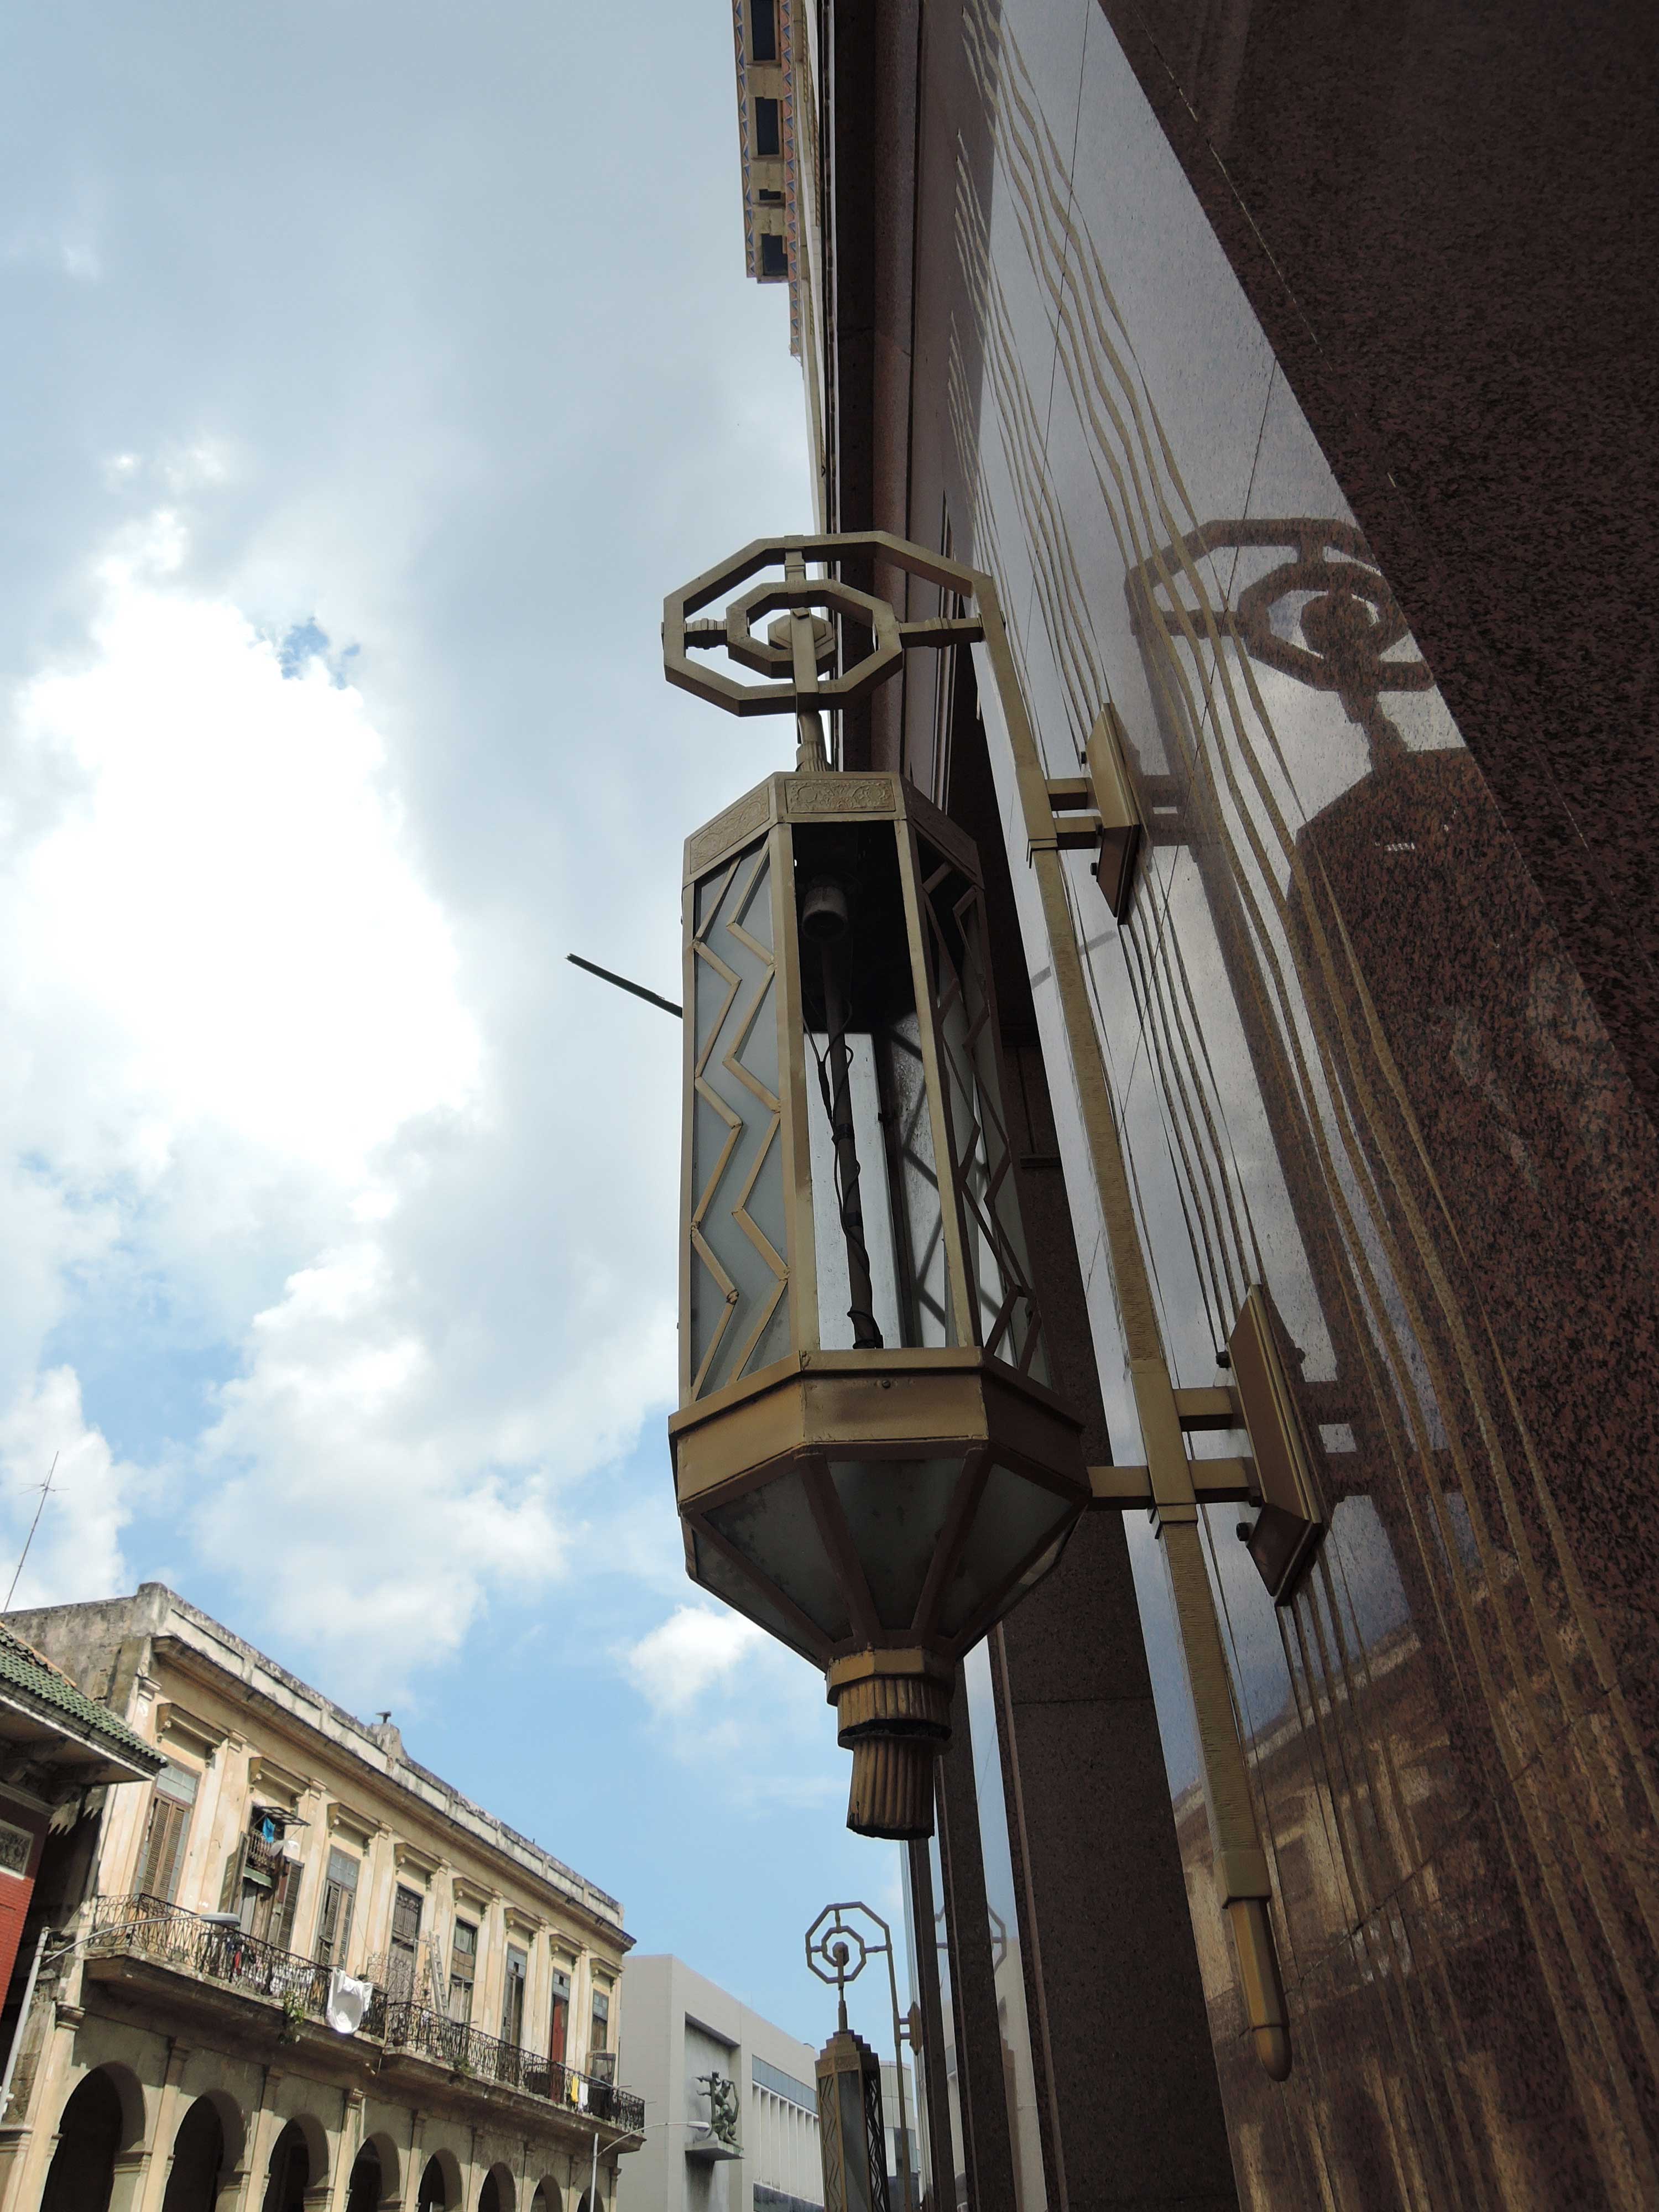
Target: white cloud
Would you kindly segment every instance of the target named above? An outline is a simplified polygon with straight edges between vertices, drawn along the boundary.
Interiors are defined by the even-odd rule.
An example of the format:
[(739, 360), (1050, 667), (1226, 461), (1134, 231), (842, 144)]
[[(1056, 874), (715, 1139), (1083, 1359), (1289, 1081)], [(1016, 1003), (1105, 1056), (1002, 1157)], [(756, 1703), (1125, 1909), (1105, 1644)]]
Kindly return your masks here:
[(623, 1672), (647, 1703), (677, 1759), (721, 1773), (730, 1804), (766, 1808), (821, 1808), (840, 1799), (848, 1786), (844, 1756), (836, 1751), (834, 1714), (825, 1702), (822, 1674), (741, 1616), (730, 1611), (696, 1602), (680, 1605), (655, 1627), (615, 1654)]
[[(602, 58), (603, 26), (495, 23), (458, 59), (441, 9), (398, 17), (398, 71), (380, 71), (384, 9), (246, 63), (245, 27), (168, 9), (87, 81), (75, 43), (35, 24), (55, 103), (13, 102), (11, 252), (39, 309), (3, 365), (27, 526), (0, 598), (0, 919), (5, 1056), (0, 1059), (0, 1408), (64, 1370), (107, 1434), (130, 1570), (170, 1573), (344, 1694), (399, 1695), (505, 1595), (596, 1621), (592, 1650), (683, 1593), (671, 1494), (609, 1479), (673, 1392), (678, 1040), (676, 1026), (562, 966), (573, 949), (672, 989), (680, 837), (781, 759), (777, 732), (723, 721), (664, 688), (654, 648), (661, 591), (759, 530), (806, 518), (799, 391), (779, 298), (747, 284), (731, 248), (729, 61), (681, 11), (662, 10), (648, 49), (690, 251), (649, 259), (661, 194), (588, 104), (548, 135), (579, 46)], [(548, 225), (544, 210), (593, 186), (592, 131), (610, 226)], [(134, 118), (128, 46), (155, 76), (160, 110)], [(646, 270), (665, 347), (639, 352), (638, 286)], [(282, 646), (314, 627), (330, 648), (284, 676)], [(770, 1680), (758, 1656), (731, 1679)], [(258, 79), (251, 106), (218, 94)]]
[[(269, 629), (191, 581), (191, 521), (169, 507), (125, 529), (100, 562), (83, 647), (19, 689), (9, 729), (14, 803), (0, 914), (16, 954), (0, 976), (0, 1013), (15, 1048), (0, 1079), (0, 1224), (16, 1231), (0, 1307), (0, 1388), (29, 1392), (52, 1328), (75, 1319), (80, 1287), (164, 1300), (187, 1337), (229, 1348), (239, 1368), (198, 1434), (179, 1438), (157, 1471), (178, 1511), (172, 1571), (204, 1560), (317, 1655), (337, 1690), (391, 1692), (458, 1647), (492, 1592), (536, 1593), (568, 1572), (573, 1544), (615, 1557), (609, 1528), (591, 1533), (559, 1498), (573, 1480), (627, 1450), (674, 1371), (671, 1271), (661, 1264), (674, 1176), (659, 1089), (626, 1082), (597, 1127), (591, 1086), (568, 1080), (568, 1041), (549, 1020), (544, 966), (516, 944), (523, 917), (499, 913), (459, 930), (425, 884), (378, 731), (362, 696), (314, 659), (285, 678)], [(596, 1066), (628, 1066), (603, 1041), (616, 1009), (583, 1001)], [(153, 1478), (111, 1464), (111, 1495)], [(642, 1250), (658, 1280), (640, 1289)]]
[(660, 1717), (675, 1717), (686, 1714), (714, 1686), (726, 1686), (745, 1658), (764, 1648), (767, 1640), (760, 1629), (734, 1613), (716, 1611), (700, 1606), (683, 1605), (624, 1652), (625, 1667), (636, 1686)]
[[(27, 1542), (28, 1557), (17, 1580), (14, 1604), (33, 1606), (116, 1594), (125, 1587), (127, 1574), (118, 1540), (127, 1515), (125, 1498), (138, 1472), (116, 1462), (102, 1434), (84, 1421), (78, 1382), (70, 1369), (58, 1366), (18, 1392), (0, 1418), (0, 1524), (5, 1528), (6, 1554), (0, 1560), (0, 1604), (3, 1604)], [(27, 1538), (38, 1509), (40, 1516), (32, 1542)], [(41, 1488), (50, 1478), (51, 1491), (42, 1500)]]
[(65, 793), (57, 822), (27, 847), (10, 879), (15, 943), (32, 943), (38, 954), (14, 980), (19, 1013), (37, 1030), (76, 1017), (75, 1091), (101, 1119), (81, 1140), (107, 1160), (115, 1115), (125, 1122), (126, 1164), (145, 1179), (160, 1176), (189, 1130), (216, 1123), (249, 1146), (338, 1176), (362, 1175), (368, 1152), (412, 1114), (467, 1103), (477, 1074), (478, 1042), (455, 995), (456, 957), (441, 912), (410, 866), (398, 807), (384, 784), (385, 750), (356, 691), (336, 688), (320, 667), (285, 680), (273, 647), (236, 608), (169, 583), (189, 544), (180, 517), (161, 509), (102, 564), (103, 594), (85, 665), (36, 677), (17, 704), (17, 744), (24, 763)]
[(498, 1455), (503, 1427), (449, 1404), (434, 1350), (402, 1314), (385, 1252), (369, 1242), (331, 1253), (289, 1280), (281, 1304), (255, 1318), (248, 1374), (224, 1389), (222, 1417), (203, 1440), (201, 1463), (216, 1482), (197, 1529), (204, 1553), (223, 1568), (257, 1556), (266, 1586), (264, 1601), (309, 1646), (329, 1654), (334, 1680), (402, 1680), (415, 1655), (430, 1663), (458, 1648), (487, 1589), (531, 1592), (557, 1577), (563, 1564), (564, 1540), (550, 1510), (547, 1469)]

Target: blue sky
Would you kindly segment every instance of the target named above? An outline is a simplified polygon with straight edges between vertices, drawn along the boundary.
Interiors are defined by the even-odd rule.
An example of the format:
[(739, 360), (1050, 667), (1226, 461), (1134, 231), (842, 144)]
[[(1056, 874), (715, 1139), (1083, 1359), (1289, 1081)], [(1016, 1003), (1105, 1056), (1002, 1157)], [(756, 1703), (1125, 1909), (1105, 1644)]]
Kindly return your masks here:
[(0, 1545), (15, 1560), (46, 1467), (59, 1468), (18, 1600), (70, 1600), (162, 1577), (359, 1712), (391, 1706), (413, 1753), (623, 1897), (642, 1948), (673, 1949), (803, 2036), (822, 2038), (830, 2006), (800, 1966), (800, 1930), (830, 1898), (896, 1903), (894, 1853), (843, 1832), (845, 1767), (818, 1680), (684, 1583), (662, 1436), (672, 1382), (678, 1051), (675, 1024), (564, 965), (574, 949), (676, 994), (679, 841), (787, 753), (777, 729), (737, 725), (664, 686), (657, 653), (661, 594), (754, 534), (810, 520), (801, 400), (782, 294), (744, 279), (729, 15), (722, 0), (660, 0), (623, 11), (501, 1), (58, 3), (8, 12), (0, 88), (0, 415), (9, 496), (0, 513), (1, 1016), (11, 1048), (0, 1071)]

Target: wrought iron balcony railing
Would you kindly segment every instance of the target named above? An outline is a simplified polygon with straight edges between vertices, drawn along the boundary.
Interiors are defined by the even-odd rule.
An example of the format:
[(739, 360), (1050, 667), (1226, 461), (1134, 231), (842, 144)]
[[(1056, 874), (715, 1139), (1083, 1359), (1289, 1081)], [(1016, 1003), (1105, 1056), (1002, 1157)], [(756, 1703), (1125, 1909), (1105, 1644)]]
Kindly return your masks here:
[[(131, 1953), (222, 1985), (276, 2000), (290, 2013), (321, 2019), (325, 2015), (331, 1971), (327, 1966), (220, 1925), (157, 1897), (142, 1894), (95, 1899), (86, 1947), (89, 1955)], [(644, 2132), (645, 2101), (632, 2093), (460, 2023), (405, 1997), (392, 1998), (377, 1984), (358, 2033), (384, 2039), (387, 2051), (407, 2051), (445, 2065), (453, 2074), (518, 2090), (627, 2132)]]
[[(329, 1967), (234, 1929), (227, 1929), (155, 1896), (143, 1894), (95, 1899), (86, 1947), (89, 1955), (129, 1953), (155, 1960), (222, 1985), (277, 2000), (288, 2011), (320, 2019), (325, 2015), (330, 1979)], [(379, 2036), (384, 2032), (385, 1993), (375, 1988), (362, 2023), (361, 2033)]]
[(387, 2048), (408, 2050), (446, 2065), (453, 2073), (513, 2087), (630, 2132), (644, 2130), (644, 2100), (626, 2090), (445, 2016), (411, 2001), (392, 2000), (386, 2007), (385, 2038)]

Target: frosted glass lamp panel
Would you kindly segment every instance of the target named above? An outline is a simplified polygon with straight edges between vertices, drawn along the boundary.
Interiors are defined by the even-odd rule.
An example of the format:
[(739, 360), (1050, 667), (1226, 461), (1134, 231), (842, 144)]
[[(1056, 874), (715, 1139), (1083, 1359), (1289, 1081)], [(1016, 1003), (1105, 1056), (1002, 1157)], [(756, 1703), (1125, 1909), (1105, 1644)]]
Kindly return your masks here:
[(921, 848), (927, 903), (928, 950), (938, 1006), (938, 1035), (956, 1194), (961, 1206), (976, 1338), (988, 1352), (1046, 1383), (1048, 1374), (1036, 1301), (1030, 1288), (1010, 1144), (1002, 1109), (994, 1014), (983, 962), (981, 896), (963, 873), (924, 842)]
[(1012, 1566), (1039, 1555), (1061, 1535), (1076, 1514), (1076, 1503), (1000, 1464), (992, 1467), (940, 1608), (939, 1628), (947, 1636), (961, 1632), (1006, 1580)]
[(798, 1467), (707, 1512), (708, 1523), (744, 1559), (750, 1562), (793, 1603), (832, 1643), (844, 1640), (851, 1634), (850, 1607), (827, 1557)]
[(1039, 1314), (1030, 1286), (1030, 1272), (1019, 1205), (1012, 1148), (1005, 1118), (994, 1005), (988, 981), (983, 897), (976, 891), (957, 908), (963, 928), (961, 983), (970, 1050), (979, 1146), (980, 1200), (986, 1218), (980, 1237), (992, 1246), (998, 1279), (1006, 1307), (1006, 1340), (992, 1347), (1012, 1364), (1046, 1384), (1049, 1377)]
[(688, 1322), (693, 1397), (701, 1396), (783, 1355), (789, 1348), (787, 1244), (780, 1127), (776, 978), (772, 951), (771, 883), (768, 849), (763, 842), (696, 886), (690, 988), (695, 1049), (690, 1118), (691, 1244)]
[(830, 1462), (830, 1473), (882, 1628), (893, 1632), (911, 1627), (963, 1468), (960, 1455), (939, 1460)]
[(890, 1187), (895, 1189), (895, 1218), (904, 1329), (901, 1341), (908, 1347), (944, 1347), (957, 1340), (951, 1328), (944, 1221), (918, 1017), (912, 1010), (890, 1024), (883, 1037)]
[(702, 1534), (694, 1530), (691, 1536), (694, 1580), (741, 1614), (804, 1656), (822, 1664), (822, 1654), (805, 1643), (799, 1626), (744, 1574), (744, 1571)]
[[(851, 1057), (848, 1079), (860, 1174), (860, 1196), (871, 1278), (872, 1313), (885, 1346), (902, 1343), (894, 1218), (873, 1042), (869, 1034), (848, 1031), (845, 1041)], [(817, 1264), (820, 1344), (826, 1350), (852, 1349), (854, 1345), (846, 1238), (842, 1226), (830, 1115), (819, 1092), (817, 1070), (828, 1051), (827, 1036), (808, 1032), (807, 1082), (813, 1092), (807, 1114)]]

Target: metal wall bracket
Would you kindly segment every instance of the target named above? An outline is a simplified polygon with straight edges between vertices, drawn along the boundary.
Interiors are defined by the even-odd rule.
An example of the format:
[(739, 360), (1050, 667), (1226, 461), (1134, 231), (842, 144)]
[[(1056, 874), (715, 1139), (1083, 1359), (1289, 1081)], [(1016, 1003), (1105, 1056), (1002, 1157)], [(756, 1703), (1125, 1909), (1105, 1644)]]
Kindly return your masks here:
[[(1185, 1462), (1194, 1502), (1200, 1504), (1240, 1502), (1260, 1504), (1261, 1497), (1253, 1462), (1246, 1457), (1189, 1459)], [(1183, 1434), (1231, 1431), (1244, 1425), (1237, 1393), (1226, 1386), (1175, 1389), (1172, 1392), (1180, 1430)], [(1088, 1470), (1094, 1506), (1127, 1510), (1139, 1507), (1152, 1510), (1157, 1504), (1151, 1472), (1147, 1466), (1091, 1466)]]
[(1314, 1458), (1289, 1378), (1273, 1310), (1261, 1285), (1249, 1289), (1227, 1347), (1240, 1410), (1250, 1439), (1259, 1481), (1260, 1513), (1247, 1540), (1252, 1558), (1276, 1604), (1289, 1605), (1327, 1530), (1314, 1474)]
[[(1251, 1461), (1230, 1457), (1189, 1461), (1194, 1499), (1200, 1504), (1235, 1502), (1255, 1503), (1257, 1498)], [(1146, 1466), (1091, 1466), (1088, 1470), (1094, 1505), (1127, 1510), (1139, 1507), (1151, 1510), (1155, 1504), (1150, 1472)]]
[(1084, 775), (1048, 781), (1048, 799), (1054, 817), (1054, 845), (1060, 850), (1098, 848), (1092, 870), (1115, 918), (1121, 921), (1127, 915), (1132, 895), (1136, 862), (1144, 832), (1143, 820), (1128, 773), (1122, 724), (1111, 704), (1104, 705), (1088, 740)]

